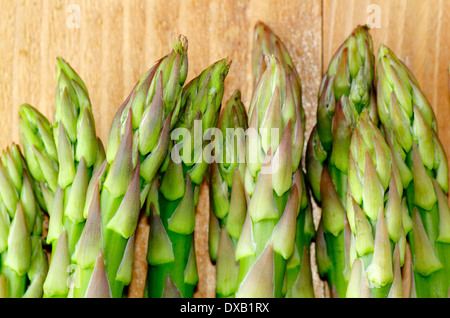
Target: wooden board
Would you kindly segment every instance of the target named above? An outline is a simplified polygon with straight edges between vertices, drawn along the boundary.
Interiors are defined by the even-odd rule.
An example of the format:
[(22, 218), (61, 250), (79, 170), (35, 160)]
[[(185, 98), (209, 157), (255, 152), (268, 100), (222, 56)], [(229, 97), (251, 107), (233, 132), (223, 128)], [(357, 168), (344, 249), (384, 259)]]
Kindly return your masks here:
[[(1, 33), (0, 60), (0, 147), (4, 148), (12, 142), (19, 142), (17, 109), (23, 103), (29, 103), (51, 118), (54, 110), (56, 56), (63, 56), (77, 71), (88, 86), (99, 136), (105, 141), (113, 116), (134, 85), (155, 61), (170, 51), (171, 37), (181, 33), (187, 36), (189, 43), (189, 81), (211, 63), (228, 56), (233, 62), (227, 79), (224, 100), (236, 89), (241, 89), (244, 104), (248, 107), (251, 95), (251, 52), (254, 23), (261, 19), (274, 30), (286, 44), (299, 71), (303, 85), (303, 100), (307, 115), (306, 139), (314, 123), (317, 94), (322, 74), (333, 52), (357, 24), (365, 24), (371, 13), (367, 11), (369, 4), (377, 4), (381, 10), (381, 28), (371, 30), (376, 48), (381, 43), (387, 44), (405, 59), (416, 75), (437, 114), (441, 136), (448, 154), (450, 150), (450, 132), (445, 131), (445, 123), (450, 115), (448, 91), (448, 73), (450, 36), (448, 30), (450, 2), (442, 0), (389, 1), (361, 0), (229, 0), (225, 1), (215, 0), (127, 0), (0, 0), (0, 29)], [(214, 297), (214, 267), (209, 260), (207, 243), (209, 204), (207, 185), (203, 184), (197, 211), (195, 241), (200, 280), (195, 297)], [(143, 217), (140, 225), (135, 273), (130, 292), (131, 297), (141, 297), (146, 269), (145, 257), (148, 226)], [(314, 271), (316, 297), (327, 297), (327, 290)], [(315, 209), (315, 221), (321, 212)]]

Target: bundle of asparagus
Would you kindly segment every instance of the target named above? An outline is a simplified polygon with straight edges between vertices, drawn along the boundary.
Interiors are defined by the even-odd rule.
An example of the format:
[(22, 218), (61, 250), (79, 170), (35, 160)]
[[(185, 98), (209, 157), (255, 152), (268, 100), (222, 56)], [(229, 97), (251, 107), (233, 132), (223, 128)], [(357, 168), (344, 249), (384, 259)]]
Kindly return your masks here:
[[(450, 210), (448, 204), (448, 160), (439, 137), (435, 115), (411, 70), (386, 46), (381, 45), (375, 58), (372, 40), (367, 26), (357, 26), (332, 57), (319, 89), (316, 124), (310, 134), (303, 164), (306, 114), (302, 104), (302, 84), (289, 52), (279, 37), (265, 23), (259, 22), (254, 27), (252, 61), (253, 71), (251, 100), (247, 110), (241, 99), (241, 90), (235, 90), (222, 108), (226, 79), (232, 61), (223, 58), (213, 63), (185, 85), (188, 71), (187, 38), (181, 35), (172, 42), (173, 49), (144, 74), (114, 115), (105, 149), (97, 134), (89, 93), (81, 78), (63, 58), (57, 58), (57, 85), (53, 120), (48, 119), (33, 106), (24, 103), (19, 110), (19, 130), (22, 149), (14, 143), (0, 154), (0, 297), (127, 297), (126, 288), (132, 280), (138, 219), (141, 214), (147, 216), (150, 228), (146, 258), (148, 264), (144, 297), (192, 297), (199, 280), (194, 238), (196, 209), (201, 185), (206, 176), (209, 189), (209, 256), (216, 266), (216, 297), (315, 297), (310, 253), (313, 241), (319, 277), (327, 282), (333, 297), (448, 297), (450, 293)], [(321, 213), (317, 229), (313, 221), (312, 198), (318, 203)], [(48, 216), (48, 231), (44, 221)]]

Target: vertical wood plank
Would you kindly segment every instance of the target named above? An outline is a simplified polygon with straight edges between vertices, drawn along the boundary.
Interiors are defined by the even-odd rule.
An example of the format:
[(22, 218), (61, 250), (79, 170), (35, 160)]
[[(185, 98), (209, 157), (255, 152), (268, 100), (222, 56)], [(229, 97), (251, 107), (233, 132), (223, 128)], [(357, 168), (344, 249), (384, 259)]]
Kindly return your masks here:
[(2, 149), (7, 146), (10, 142), (18, 142), (15, 129), (12, 129), (12, 121), (15, 116), (17, 108), (13, 106), (12, 100), (14, 94), (13, 90), (17, 90), (13, 82), (14, 74), (15, 57), (14, 50), (14, 45), (13, 41), (16, 27), (15, 22), (15, 18), (17, 6), (4, 6), (2, 10), (0, 22), (0, 30), (2, 30), (2, 36), (0, 39), (0, 58), (2, 71), (0, 81), (0, 146)]

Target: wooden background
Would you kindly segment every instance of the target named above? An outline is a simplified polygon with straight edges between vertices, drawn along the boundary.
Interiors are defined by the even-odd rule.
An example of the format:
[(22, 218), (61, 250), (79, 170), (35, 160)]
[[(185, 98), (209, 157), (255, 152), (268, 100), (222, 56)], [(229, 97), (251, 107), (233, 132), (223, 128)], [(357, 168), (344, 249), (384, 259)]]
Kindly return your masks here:
[[(307, 115), (307, 138), (315, 120), (316, 99), (321, 77), (334, 51), (357, 24), (374, 24), (371, 31), (376, 51), (380, 43), (388, 45), (403, 59), (416, 75), (437, 116), (440, 136), (446, 150), (450, 155), (450, 132), (445, 128), (450, 116), (450, 107), (448, 69), (450, 62), (450, 0), (206, 0), (128, 0), (0, 0), (0, 148), (6, 147), (12, 142), (19, 143), (17, 110), (21, 103), (29, 103), (51, 118), (54, 110), (56, 56), (62, 56), (71, 64), (84, 80), (89, 90), (99, 136), (105, 141), (114, 114), (141, 75), (158, 59), (170, 51), (171, 37), (180, 33), (187, 36), (189, 43), (189, 68), (188, 81), (213, 62), (227, 56), (233, 61), (226, 83), (225, 101), (237, 87), (242, 91), (243, 102), (248, 106), (251, 94), (251, 50), (254, 23), (261, 20), (270, 26), (285, 42), (299, 71), (303, 84), (303, 100)], [(209, 260), (207, 248), (207, 230), (209, 208), (207, 187), (203, 185), (197, 213), (196, 242), (200, 281), (195, 297), (214, 297), (214, 267)], [(147, 226), (142, 218), (139, 232), (135, 278), (130, 289), (130, 296), (139, 297), (142, 291), (146, 268), (145, 261)], [(316, 297), (326, 297), (329, 291), (314, 272)], [(321, 212), (315, 208), (315, 221)]]

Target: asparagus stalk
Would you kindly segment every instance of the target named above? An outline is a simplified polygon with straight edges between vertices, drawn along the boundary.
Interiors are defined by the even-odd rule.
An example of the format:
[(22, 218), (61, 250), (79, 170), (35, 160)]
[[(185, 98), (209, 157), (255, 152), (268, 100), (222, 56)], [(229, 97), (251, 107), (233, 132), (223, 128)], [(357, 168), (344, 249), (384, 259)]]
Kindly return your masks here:
[(235, 297), (282, 297), (287, 293), (283, 288), (286, 272), (286, 263), (295, 251), (296, 221), (301, 209), (301, 200), (303, 191), (299, 167), (303, 142), (303, 135), (298, 100), (293, 98), (292, 89), (286, 70), (276, 58), (272, 55), (266, 57), (267, 68), (263, 74), (251, 102), (249, 116), (249, 126), (254, 134), (247, 139), (246, 149), (247, 155), (245, 185), (250, 197), (248, 208), (248, 214), (236, 247), (236, 260), (240, 261), (239, 272), (239, 287)]
[(294, 176), (295, 179), (294, 184), (300, 184), (303, 189), (302, 196), (300, 200), (300, 204), (301, 210), (297, 217), (296, 224), (295, 249), (293, 253), (286, 263), (286, 298), (315, 298), (311, 262), (311, 242), (316, 239), (316, 231), (313, 219), (313, 210), (310, 195), (310, 190), (306, 182), (305, 172), (301, 170), (301, 173)]
[[(31, 163), (33, 175), (39, 182), (43, 200), (43, 206), (49, 214), (49, 229), (46, 239), (47, 243), (52, 245), (52, 259), (49, 270), (49, 274), (44, 285), (44, 297), (67, 297), (69, 286), (67, 278), (62, 285), (60, 278), (67, 276), (74, 269), (70, 267), (72, 254), (83, 230), (86, 218), (83, 214), (88, 183), (94, 171), (105, 158), (105, 154), (102, 142), (97, 137), (90, 99), (84, 82), (68, 63), (61, 58), (57, 58), (57, 85), (55, 101), (55, 112), (53, 125), (35, 109), (28, 105), (22, 105), (19, 113), (21, 117), (21, 137), (27, 160)], [(64, 263), (53, 262), (54, 258), (59, 259), (63, 258), (68, 260), (66, 269), (59, 266)], [(67, 239), (58, 249), (59, 239), (63, 231)], [(63, 254), (55, 256), (56, 251)], [(37, 129), (38, 134), (34, 135)]]
[(173, 148), (160, 172), (160, 181), (156, 195), (149, 195), (147, 207), (148, 214), (150, 218), (150, 230), (147, 259), (149, 265), (147, 279), (148, 291), (147, 296), (152, 298), (180, 296), (188, 298), (193, 297), (194, 289), (198, 282), (198, 275), (193, 235), (195, 223), (195, 208), (198, 202), (199, 188), (208, 167), (209, 159), (202, 156), (209, 146), (204, 140), (212, 137), (207, 133), (216, 126), (220, 111), (224, 88), (224, 82), (230, 66), (230, 61), (223, 59), (212, 64), (183, 88), (182, 97), (182, 103), (184, 111), (177, 124), (172, 136), (174, 140)]
[(56, 246), (62, 229), (66, 229), (68, 237), (68, 253), (70, 259), (73, 254), (87, 218), (83, 214), (88, 183), (94, 171), (105, 159), (105, 152), (102, 143), (96, 134), (95, 122), (86, 86), (79, 76), (75, 72), (64, 60), (58, 57), (57, 80), (57, 86), (53, 130), (58, 156), (59, 171), (58, 176), (58, 186), (56, 193), (61, 189), (63, 200), (63, 205), (59, 206), (53, 204), (49, 224), (49, 234), (46, 241)]
[[(91, 297), (95, 295), (109, 296), (114, 298), (123, 297), (124, 289), (131, 281), (134, 252), (134, 240), (139, 214), (150, 191), (153, 180), (168, 153), (170, 128), (174, 126), (181, 112), (181, 90), (186, 78), (187, 68), (187, 39), (181, 35), (173, 45), (173, 50), (157, 62), (140, 80), (117, 112), (111, 125), (106, 154), (106, 159), (97, 171), (88, 186), (84, 214), (88, 219), (73, 257), (77, 266), (76, 281), (78, 286), (71, 289), (71, 294), (75, 297)], [(96, 289), (96, 284), (103, 287)]]
[[(406, 198), (399, 169), (391, 154), (391, 150), (383, 135), (376, 125), (370, 120), (367, 110), (363, 110), (352, 134), (349, 153), (348, 186), (346, 208), (348, 225), (351, 230), (350, 258), (351, 272), (346, 297), (374, 297), (378, 298), (393, 297), (405, 297), (409, 295), (409, 291), (403, 292), (403, 280), (401, 268), (405, 263), (407, 244), (407, 236), (412, 228), (412, 220), (409, 216), (406, 205)], [(338, 217), (324, 219), (324, 223), (329, 224), (335, 227), (345, 228), (345, 220), (342, 214)], [(322, 182), (332, 182), (329, 172), (325, 167), (323, 171)], [(410, 266), (407, 261), (405, 266)]]
[[(298, 250), (296, 243), (297, 217), (303, 214), (303, 189), (300, 164), (303, 149), (304, 127), (302, 122), (301, 89), (300, 81), (287, 51), (280, 39), (265, 25), (258, 23), (255, 28), (253, 59), (255, 87), (249, 111), (249, 127), (250, 133), (247, 138), (246, 153), (245, 187), (249, 195), (248, 213), (236, 247), (236, 258), (239, 262), (238, 290), (235, 297), (283, 297), (289, 293), (285, 284), (287, 261), (294, 255), (298, 255), (297, 260), (301, 260), (303, 249)], [(291, 288), (295, 284), (289, 284)]]
[[(297, 183), (301, 181), (301, 188), (302, 188), (300, 200), (301, 204), (301, 211), (298, 215), (296, 222), (297, 226), (294, 252), (288, 261), (286, 272), (286, 297), (313, 297), (314, 293), (312, 283), (312, 274), (310, 264), (310, 250), (311, 242), (315, 236), (315, 227), (313, 221), (311, 203), (309, 197), (309, 190), (304, 178), (304, 173), (299, 166), (301, 178)], [(306, 120), (304, 108), (302, 106), (302, 86), (299, 74), (286, 47), (282, 41), (268, 26), (261, 22), (257, 22), (254, 32), (253, 57), (253, 74), (256, 87), (266, 67), (264, 60), (264, 55), (274, 55), (286, 70), (292, 89), (293, 99), (298, 101), (299, 107), (301, 125), (304, 136)], [(303, 151), (303, 144), (301, 145), (300, 157), (302, 157)], [(297, 162), (296, 158), (293, 162)]]
[[(244, 266), (240, 270), (240, 290), (237, 297), (257, 297), (257, 287), (248, 288), (249, 282), (260, 278), (252, 272), (258, 272), (258, 265), (251, 265), (262, 251), (245, 251), (245, 246), (255, 239), (260, 250), (268, 242), (268, 250), (274, 242), (277, 262), (273, 271), (269, 272), (263, 283), (273, 285), (265, 288), (270, 297), (314, 297), (309, 252), (310, 244), (315, 232), (312, 216), (312, 209), (308, 208), (309, 203), (306, 186), (300, 164), (303, 150), (305, 118), (301, 97), (301, 81), (287, 49), (279, 37), (265, 24), (257, 22), (254, 32), (253, 63), (254, 93), (250, 107), (250, 129), (257, 130), (258, 141), (262, 140), (261, 149), (246, 149), (248, 154), (245, 180), (246, 188), (252, 198), (258, 183), (260, 188), (266, 181), (255, 182), (263, 170), (261, 163), (269, 161), (273, 158), (275, 163), (281, 170), (274, 169), (269, 179), (273, 179), (273, 192), (273, 196), (278, 216), (266, 224), (271, 224), (265, 229), (261, 229), (260, 235), (251, 235), (241, 239), (238, 245), (244, 246), (244, 255), (237, 249), (236, 258), (245, 257)], [(251, 198), (248, 212), (254, 215), (247, 217), (247, 231), (252, 221), (255, 228), (266, 223), (267, 215), (259, 220), (255, 214), (259, 207), (255, 205), (258, 199)], [(256, 161), (249, 157), (251, 153), (259, 153)], [(278, 135), (278, 141), (276, 135), (270, 142), (271, 137), (270, 133), (275, 130)], [(270, 101), (270, 92), (275, 96)], [(247, 142), (252, 143), (251, 135)], [(280, 162), (280, 157), (286, 157)], [(273, 231), (273, 226), (279, 230)], [(271, 84), (271, 75), (274, 80)], [(265, 254), (271, 257), (270, 252)], [(268, 240), (272, 232), (272, 238)], [(278, 232), (284, 235), (274, 234)], [(281, 118), (276, 115), (282, 114)]]
[(53, 134), (52, 125), (48, 119), (34, 107), (28, 104), (22, 104), (19, 109), (19, 134), (24, 156), (31, 176), (38, 185), (36, 188), (36, 196), (43, 210), (48, 214), (53, 204), (53, 198), (58, 185), (58, 157), (56, 145)]
[[(366, 109), (374, 125), (378, 125), (375, 96), (373, 87), (374, 71), (374, 61), (372, 41), (367, 27), (357, 26), (336, 52), (330, 62), (326, 73), (323, 78), (319, 93), (317, 113), (317, 122), (309, 138), (306, 155), (307, 178), (314, 197), (323, 210), (319, 224), (316, 248), (317, 261), (320, 277), (327, 282), (334, 297), (345, 297), (350, 273), (351, 263), (349, 263), (349, 229), (345, 226), (346, 220), (347, 184), (349, 164), (349, 148), (352, 132), (362, 110)], [(338, 226), (328, 220), (337, 217), (341, 219)], [(324, 180), (324, 176), (331, 177)]]
[(41, 298), (43, 293), (43, 285), (48, 269), (48, 259), (43, 247), (45, 243), (42, 237), (43, 227), (43, 214), (35, 195), (35, 185), (30, 175), (27, 164), (17, 144), (13, 144), (2, 152), (0, 166), (0, 298), (18, 298), (22, 297)]
[(222, 145), (222, 149), (216, 156), (217, 160), (210, 165), (209, 170), (210, 213), (209, 234), (209, 250), (211, 259), (216, 265), (216, 296), (220, 298), (233, 297), (237, 289), (237, 281), (239, 269), (239, 263), (235, 261), (235, 250), (247, 212), (247, 204), (248, 196), (244, 188), (245, 158), (245, 134), (248, 124), (247, 113), (244, 105), (241, 100), (241, 92), (237, 89), (227, 102), (219, 119), (218, 127), (221, 133), (218, 146)]
[(450, 284), (450, 217), (447, 198), (448, 190), (448, 164), (446, 154), (438, 136), (438, 130), (434, 112), (421, 89), (418, 82), (410, 70), (395, 55), (390, 49), (383, 45), (379, 49), (377, 60), (377, 102), (379, 117), (383, 125), (383, 129), (400, 172), (403, 186), (406, 190), (407, 205), (412, 222), (412, 230), (408, 234), (413, 259), (414, 281), (412, 294), (418, 297), (447, 297)]
[[(266, 64), (264, 60), (264, 55), (273, 54), (286, 69), (290, 80), (294, 97), (302, 106), (302, 85), (300, 77), (294, 64), (287, 48), (278, 35), (268, 26), (259, 20), (254, 27), (254, 34), (252, 54), (253, 74), (254, 88), (255, 90), (261, 77), (266, 67)], [(301, 120), (303, 129), (305, 129), (306, 119), (304, 108), (300, 107)]]

